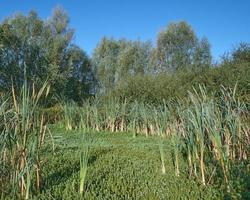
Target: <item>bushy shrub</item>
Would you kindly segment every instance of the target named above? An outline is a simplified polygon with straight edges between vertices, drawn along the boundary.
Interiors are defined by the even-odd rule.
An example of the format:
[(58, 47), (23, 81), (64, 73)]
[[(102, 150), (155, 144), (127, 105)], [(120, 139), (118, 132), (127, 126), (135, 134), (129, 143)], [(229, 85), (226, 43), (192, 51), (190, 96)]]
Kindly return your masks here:
[(114, 90), (109, 95), (117, 97), (121, 99), (125, 99), (126, 98), (131, 101), (136, 101), (143, 102), (153, 104), (157, 104), (162, 103), (163, 99), (167, 100), (176, 99), (182, 99), (188, 96), (188, 91), (192, 91), (193, 87), (197, 89), (199, 85), (203, 85), (207, 88), (207, 92), (210, 94), (214, 93), (219, 95), (221, 85), (224, 85), (225, 87), (232, 88), (237, 84), (237, 91), (238, 97), (244, 100), (249, 100), (250, 96), (250, 63), (246, 62), (240, 63), (225, 63), (219, 67), (207, 68), (199, 70), (182, 70), (172, 74), (148, 75), (142, 75), (134, 76), (120, 82)]
[(63, 116), (63, 108), (58, 104), (57, 104), (52, 107), (46, 108), (41, 111), (44, 113), (45, 119), (47, 123), (52, 124), (57, 122), (61, 120)]

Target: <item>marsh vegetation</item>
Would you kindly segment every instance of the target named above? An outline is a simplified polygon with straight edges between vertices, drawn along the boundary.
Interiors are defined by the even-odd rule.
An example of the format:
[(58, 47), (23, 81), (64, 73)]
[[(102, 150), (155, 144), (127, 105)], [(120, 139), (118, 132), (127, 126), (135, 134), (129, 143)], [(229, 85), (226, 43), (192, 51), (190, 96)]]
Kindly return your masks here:
[(91, 59), (72, 42), (73, 32), (68, 26), (68, 17), (62, 9), (56, 9), (52, 17), (47, 20), (41, 20), (33, 10), (27, 17), (21, 14), (5, 20), (0, 24), (0, 187), (1, 199), (191, 199), (250, 199), (250, 127), (249, 105), (250, 93), (250, 45), (242, 43), (218, 64), (213, 64), (208, 40), (204, 38), (199, 39), (190, 26), (185, 22), (171, 23), (166, 29), (159, 33), (155, 47), (149, 42), (118, 40), (103, 38), (96, 48)]

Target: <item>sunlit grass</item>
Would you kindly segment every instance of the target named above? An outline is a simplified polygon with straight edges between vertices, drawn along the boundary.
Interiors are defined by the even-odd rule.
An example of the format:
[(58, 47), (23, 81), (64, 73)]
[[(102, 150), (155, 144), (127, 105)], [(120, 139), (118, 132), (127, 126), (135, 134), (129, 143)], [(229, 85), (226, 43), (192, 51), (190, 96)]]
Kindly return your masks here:
[(44, 83), (42, 87), (37, 90), (34, 84), (30, 87), (25, 79), (25, 81), (19, 95), (18, 95), (13, 85), (12, 88), (11, 95), (7, 95), (7, 97), (2, 99), (0, 109), (1, 107), (1, 142), (1, 154), (0, 161), (2, 166), (7, 168), (4, 178), (5, 186), (7, 186), (7, 182), (11, 187), (9, 188), (14, 198), (18, 196), (29, 200), (32, 183), (36, 186), (36, 190), (39, 191), (40, 187), (40, 161), (40, 148), (43, 143), (47, 127), (43, 124), (43, 113), (39, 112), (39, 103), (40, 99), (46, 97), (50, 91), (47, 83)]

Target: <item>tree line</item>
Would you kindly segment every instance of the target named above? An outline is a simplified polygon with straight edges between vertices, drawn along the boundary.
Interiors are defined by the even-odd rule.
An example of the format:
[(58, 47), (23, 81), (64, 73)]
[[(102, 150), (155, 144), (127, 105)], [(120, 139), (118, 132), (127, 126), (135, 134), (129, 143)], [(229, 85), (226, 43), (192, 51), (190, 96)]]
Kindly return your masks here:
[[(56, 8), (53, 13), (48, 19), (42, 20), (35, 11), (31, 11), (27, 16), (20, 14), (4, 19), (0, 25), (0, 93), (8, 93), (13, 85), (17, 91), (21, 88), (25, 75), (29, 82), (39, 88), (46, 80), (51, 87), (51, 103), (55, 102), (58, 97), (79, 102), (93, 95), (111, 93), (119, 97), (143, 98), (142, 100), (151, 99), (153, 101), (171, 96), (178, 96), (181, 92), (185, 93), (194, 83), (203, 83), (211, 86), (230, 82), (232, 84), (243, 79), (242, 88), (249, 88), (249, 78), (250, 44), (242, 44), (228, 55), (224, 57), (220, 64), (212, 64), (211, 46), (206, 37), (198, 38), (191, 26), (186, 22), (182, 21), (170, 24), (158, 34), (156, 45), (149, 41), (118, 39), (104, 37), (97, 45), (91, 58), (81, 48), (74, 43), (74, 31), (69, 25), (69, 15), (61, 8)], [(153, 90), (159, 93), (151, 92)]]

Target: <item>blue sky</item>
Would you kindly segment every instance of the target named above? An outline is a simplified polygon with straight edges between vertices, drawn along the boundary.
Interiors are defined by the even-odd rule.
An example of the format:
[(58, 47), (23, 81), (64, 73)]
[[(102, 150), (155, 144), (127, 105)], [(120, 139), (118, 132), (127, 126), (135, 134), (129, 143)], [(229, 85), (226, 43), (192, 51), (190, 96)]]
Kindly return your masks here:
[(70, 26), (75, 29), (75, 43), (81, 47), (90, 55), (100, 39), (104, 36), (112, 36), (115, 38), (122, 38), (146, 40), (156, 41), (157, 33), (171, 22), (176, 21), (184, 20), (191, 24), (193, 28), (199, 37), (206, 36), (212, 45), (212, 51), (213, 55), (216, 60), (226, 51), (232, 49), (232, 47), (240, 42), (250, 42), (250, 0), (157, 0), (60, 0), (0, 0), (0, 20), (2, 21), (5, 17), (13, 15), (13, 13), (20, 12), (26, 14), (32, 9), (36, 10), (41, 18), (45, 19), (51, 15), (53, 8), (60, 4), (68, 13), (70, 17)]

